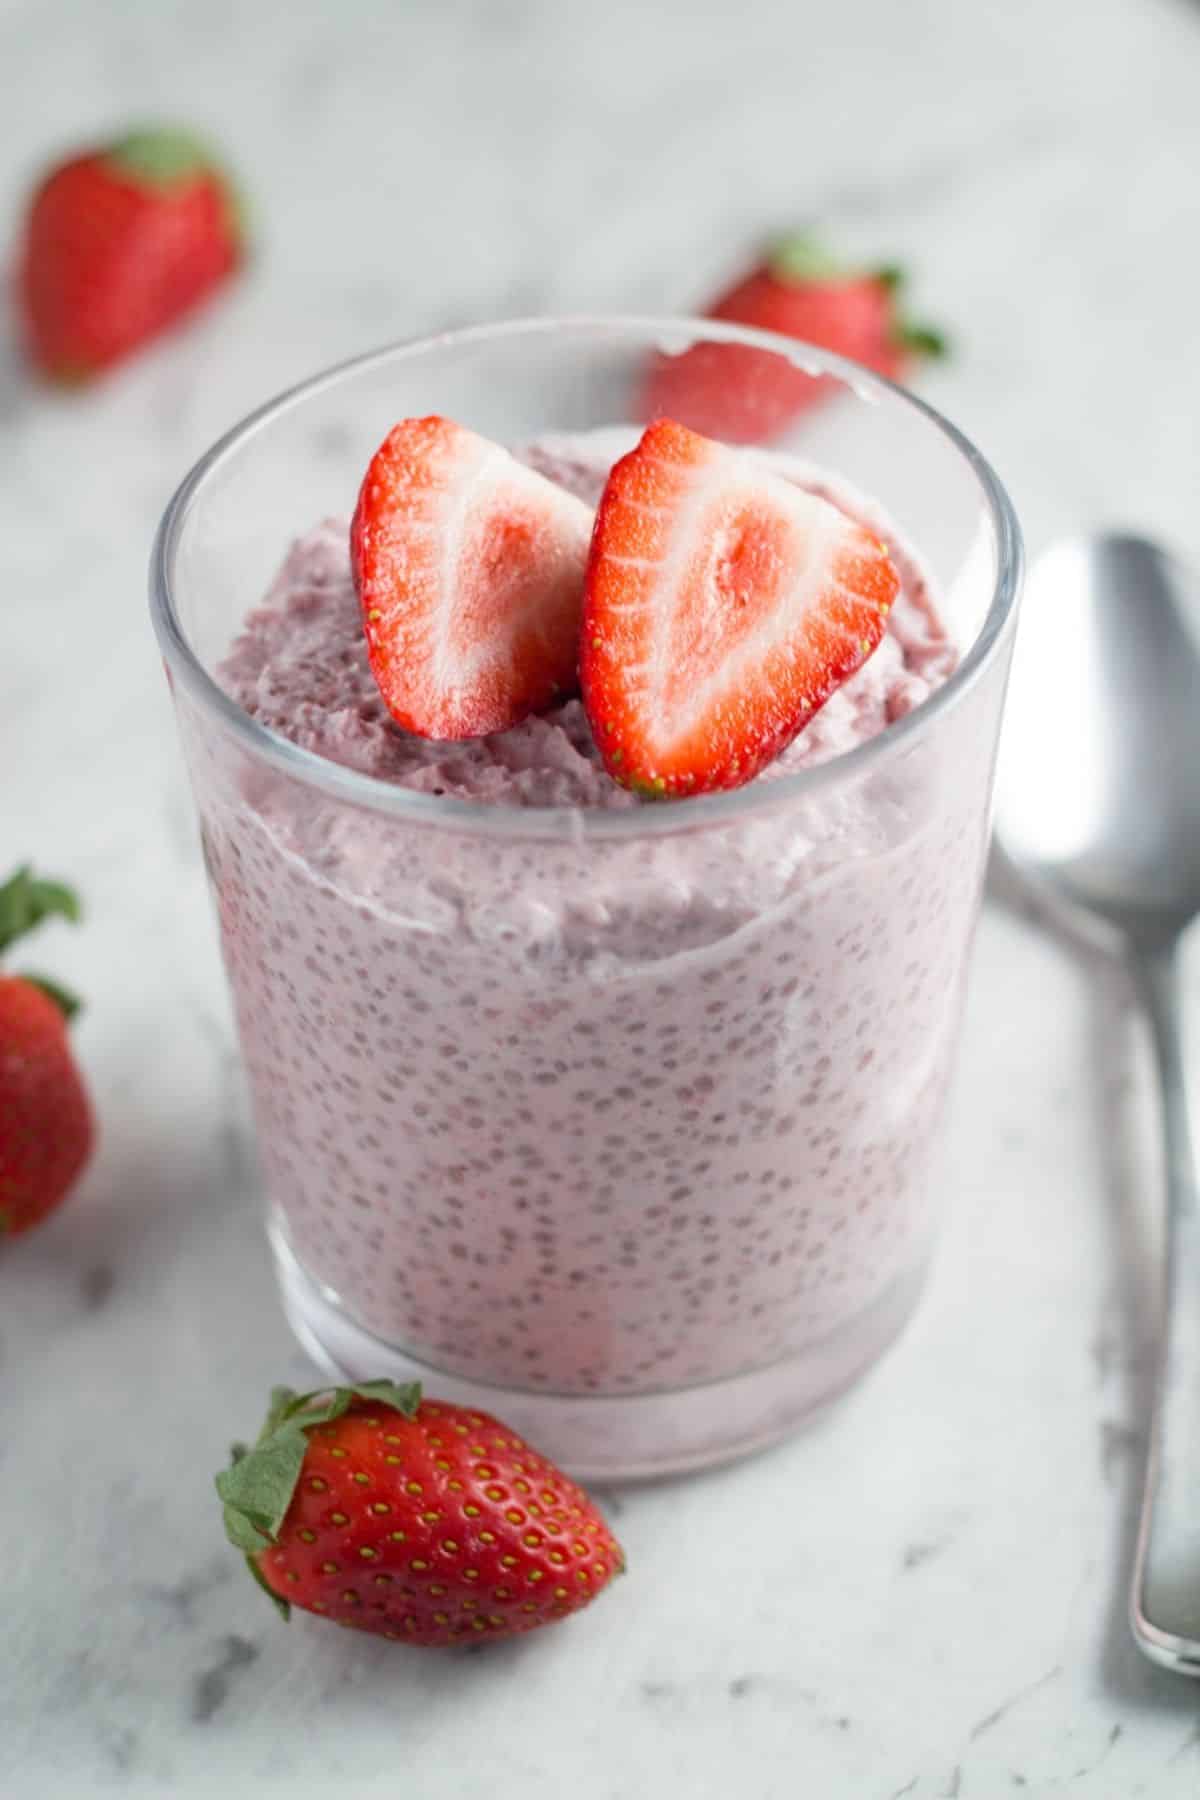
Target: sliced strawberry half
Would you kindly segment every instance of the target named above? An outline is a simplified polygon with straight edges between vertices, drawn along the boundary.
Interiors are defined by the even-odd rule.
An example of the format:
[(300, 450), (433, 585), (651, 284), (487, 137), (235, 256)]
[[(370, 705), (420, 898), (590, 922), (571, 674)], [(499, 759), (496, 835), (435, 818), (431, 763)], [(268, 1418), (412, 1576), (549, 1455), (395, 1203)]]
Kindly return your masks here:
[(879, 645), (900, 582), (886, 547), (839, 509), (765, 470), (761, 463), (667, 419), (649, 426), (637, 447), (614, 466), (601, 499), (587, 569), (580, 673), (585, 708), (606, 768), (619, 782), (649, 797), (678, 797), (742, 785), (778, 755)]
[(390, 713), (405, 729), (428, 738), (456, 740), (502, 731), (575, 687), (582, 586), (593, 516), (588, 507), (486, 439), (445, 418), (433, 416), (398, 423), (377, 451), (363, 480), (351, 528), (351, 555), (372, 671)]

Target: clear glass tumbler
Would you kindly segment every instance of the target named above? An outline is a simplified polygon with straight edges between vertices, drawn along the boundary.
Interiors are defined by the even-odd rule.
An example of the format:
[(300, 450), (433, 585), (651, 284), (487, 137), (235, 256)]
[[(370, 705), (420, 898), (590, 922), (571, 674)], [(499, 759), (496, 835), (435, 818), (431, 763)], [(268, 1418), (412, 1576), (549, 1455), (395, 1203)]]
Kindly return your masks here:
[[(873, 1363), (911, 1315), (932, 1253), (938, 1208), (926, 1171), (954, 1047), (988, 836), (991, 778), (1019, 587), (1019, 534), (1006, 494), (972, 445), (924, 404), (830, 355), (774, 337), (707, 322), (613, 318), (516, 322), (390, 348), (318, 377), (252, 415), (199, 462), (168, 506), (153, 555), (152, 604), (190, 769), (250, 1084), (283, 1304), (301, 1344), (330, 1375), (420, 1377), (438, 1394), (488, 1407), (583, 1477), (655, 1475), (728, 1458), (781, 1436)], [(625, 810), (523, 809), (405, 791), (314, 756), (258, 725), (224, 693), (214, 673), (297, 533), (325, 517), (348, 515), (369, 456), (397, 418), (439, 411), (505, 443), (635, 424), (647, 362), (697, 343), (754, 350), (753, 380), (822, 375), (825, 396), (774, 446), (829, 468), (878, 500), (932, 570), (960, 664), (934, 696), (878, 736), (830, 762), (714, 797)]]

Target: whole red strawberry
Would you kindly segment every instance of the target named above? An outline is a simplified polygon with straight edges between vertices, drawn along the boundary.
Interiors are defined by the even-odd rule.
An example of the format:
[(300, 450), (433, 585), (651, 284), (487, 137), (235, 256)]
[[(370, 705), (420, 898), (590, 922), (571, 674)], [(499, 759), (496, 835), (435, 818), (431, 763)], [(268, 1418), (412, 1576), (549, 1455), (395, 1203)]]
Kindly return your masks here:
[[(66, 1021), (77, 1008), (74, 999), (57, 985), (38, 977), (0, 975), (0, 1236), (18, 1234), (35, 1225), (62, 1201), (87, 1161), (95, 1138), (91, 1109), (70, 1048)], [(78, 903), (70, 890), (56, 883), (37, 880), (23, 868), (0, 888), (0, 952), (51, 914), (78, 919)]]
[[(810, 234), (800, 233), (777, 243), (762, 262), (706, 310), (706, 316), (788, 336), (840, 354), (894, 381), (904, 378), (918, 358), (945, 354), (945, 342), (938, 332), (907, 322), (898, 305), (904, 274), (894, 266), (865, 270), (845, 267), (832, 258)], [(836, 389), (832, 381), (783, 364), (777, 356), (742, 345), (696, 344), (678, 356), (656, 359), (642, 400), (645, 417), (669, 416), (702, 433), (734, 442), (761, 442), (773, 438), (798, 416)]]
[(233, 189), (203, 145), (187, 133), (172, 128), (139, 131), (61, 163), (44, 178), (30, 202), (18, 264), (17, 293), (27, 347), (36, 366), (51, 379), (69, 383), (82, 383), (125, 357), (198, 306), (243, 260), (242, 234)]
[(233, 1465), (216, 1478), (228, 1537), (286, 1617), (292, 1604), (341, 1624), (420, 1646), (444, 1646), (478, 1638), (499, 1639), (534, 1629), (583, 1608), (624, 1566), (623, 1553), (588, 1496), (520, 1438), (487, 1414), (421, 1398), (421, 1388), (382, 1380), (302, 1395), (276, 1388), (260, 1438), (251, 1450), (235, 1447)]

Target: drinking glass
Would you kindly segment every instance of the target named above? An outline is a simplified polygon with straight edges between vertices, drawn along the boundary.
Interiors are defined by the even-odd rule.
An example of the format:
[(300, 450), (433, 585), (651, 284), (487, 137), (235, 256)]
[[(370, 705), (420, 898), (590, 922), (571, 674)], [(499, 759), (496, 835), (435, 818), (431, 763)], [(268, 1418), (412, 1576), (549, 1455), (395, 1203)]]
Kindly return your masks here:
[[(620, 318), (534, 320), (472, 329), (387, 349), (316, 377), (253, 414), (203, 457), (169, 504), (153, 551), (152, 604), (189, 767), (253, 1105), (271, 1243), (287, 1315), (303, 1347), (331, 1376), (421, 1378), (433, 1393), (493, 1410), (582, 1477), (650, 1476), (725, 1459), (775, 1439), (867, 1369), (912, 1314), (935, 1244), (939, 1207), (928, 1166), (953, 1055), (988, 838), (992, 771), (1019, 589), (1020, 536), (1005, 492), (978, 451), (924, 403), (835, 356), (780, 338), (714, 322)], [(635, 439), (648, 370), (701, 344), (751, 391), (809, 373), (822, 392), (771, 447), (821, 466), (876, 500), (929, 567), (958, 666), (930, 698), (877, 735), (827, 762), (688, 802), (606, 809), (518, 807), (410, 791), (315, 755), (256, 723), (222, 687), (221, 665), (296, 534), (326, 517), (347, 518), (369, 457), (397, 419), (439, 412), (508, 445), (607, 428)]]

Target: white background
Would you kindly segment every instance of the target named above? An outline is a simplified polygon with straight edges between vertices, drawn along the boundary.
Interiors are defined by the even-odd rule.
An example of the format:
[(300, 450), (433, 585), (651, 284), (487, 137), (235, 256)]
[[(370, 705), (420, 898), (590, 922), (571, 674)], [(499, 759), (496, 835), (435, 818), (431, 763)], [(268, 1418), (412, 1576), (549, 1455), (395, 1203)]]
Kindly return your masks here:
[(1073, 958), (992, 897), (980, 931), (963, 1057), (940, 1171), (951, 1222), (928, 1305), (889, 1362), (814, 1431), (761, 1461), (689, 1482), (611, 1496), (632, 1573), (601, 1605), (545, 1639), (470, 1657), (426, 1656), (272, 1615), (225, 1548), (209, 1482), (231, 1436), (253, 1429), (268, 1384), (305, 1374), (274, 1302), (227, 1008), (164, 685), (145, 618), (144, 569), (156, 515), (190, 461), (247, 407), (329, 360), (428, 327), (529, 311), (687, 308), (736, 268), (763, 231), (817, 217), (848, 251), (912, 261), (924, 312), (953, 328), (958, 354), (924, 389), (981, 442), (1011, 486), (1033, 547), (1090, 522), (1131, 522), (1200, 556), (1194, 421), (1200, 390), (1200, 10), (1182, 0), (927, 0), (672, 6), (641, 0), (339, 5), (0, 0), (0, 221), (10, 220), (47, 153), (150, 115), (207, 126), (242, 173), (257, 218), (258, 254), (248, 277), (207, 319), (90, 395), (56, 398), (30, 388), (5, 349), (0, 389), (0, 862), (28, 855), (86, 891), (87, 929), (46, 933), (36, 957), (87, 995), (78, 1040), (102, 1118), (103, 1146), (75, 1202), (44, 1230), (0, 1254), (0, 1789), (9, 1800), (97, 1794), (405, 1795), (405, 1800), (637, 1800), (647, 1795), (882, 1800), (1069, 1794), (1182, 1800), (1200, 1791), (1200, 1693), (1139, 1663), (1122, 1622), (1152, 1345), (1157, 1165), (1145, 1065), (1118, 983)]

